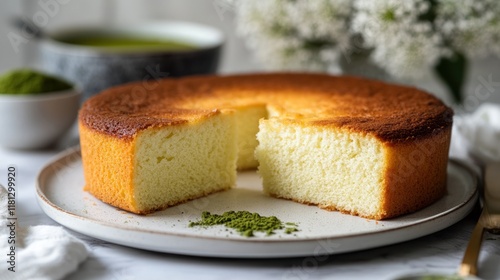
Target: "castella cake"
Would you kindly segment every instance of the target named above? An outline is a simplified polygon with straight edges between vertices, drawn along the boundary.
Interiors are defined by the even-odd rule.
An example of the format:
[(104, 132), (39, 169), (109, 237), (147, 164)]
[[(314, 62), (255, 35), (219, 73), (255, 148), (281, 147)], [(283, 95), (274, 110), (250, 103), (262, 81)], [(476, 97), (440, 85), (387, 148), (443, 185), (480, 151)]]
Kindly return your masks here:
[(419, 210), (442, 197), (446, 190), (446, 172), (453, 111), (434, 97), (418, 89), (353, 77), (341, 77), (319, 74), (287, 73), (226, 76), (211, 76), (161, 80), (153, 87), (146, 88), (140, 83), (133, 83), (109, 89), (87, 100), (80, 111), (79, 124), (83, 165), (87, 191), (106, 203), (134, 213), (145, 214), (213, 193), (235, 186), (236, 170), (257, 168), (263, 180), (264, 191), (272, 196), (373, 219), (386, 219)]

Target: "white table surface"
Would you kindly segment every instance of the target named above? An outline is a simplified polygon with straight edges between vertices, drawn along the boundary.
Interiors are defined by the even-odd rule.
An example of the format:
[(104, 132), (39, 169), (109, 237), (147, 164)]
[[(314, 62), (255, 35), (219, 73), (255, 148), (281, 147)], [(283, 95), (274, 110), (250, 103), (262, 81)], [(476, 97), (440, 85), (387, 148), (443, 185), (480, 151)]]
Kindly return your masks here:
[[(90, 249), (90, 257), (73, 273), (66, 279), (247, 279), (390, 279), (401, 274), (426, 271), (452, 273), (456, 273), (472, 229), (479, 213), (477, 208), (468, 217), (454, 225), (437, 233), (408, 242), (359, 252), (330, 256), (325, 259), (317, 259), (313, 257), (303, 258), (254, 260), (244, 259), (226, 259), (193, 257), (159, 253), (130, 248), (102, 241), (73, 232), (72, 233), (86, 242)], [(55, 225), (56, 223), (43, 213), (35, 200), (35, 181), (39, 170), (59, 152), (78, 143), (76, 131), (72, 131), (58, 146), (49, 149), (32, 151), (20, 151), (0, 149), (0, 182), (5, 185), (8, 166), (15, 165), (18, 171), (17, 206), (18, 219), (21, 226), (42, 225)], [(480, 276), (485, 279), (500, 279), (500, 236), (486, 233), (479, 262)]]

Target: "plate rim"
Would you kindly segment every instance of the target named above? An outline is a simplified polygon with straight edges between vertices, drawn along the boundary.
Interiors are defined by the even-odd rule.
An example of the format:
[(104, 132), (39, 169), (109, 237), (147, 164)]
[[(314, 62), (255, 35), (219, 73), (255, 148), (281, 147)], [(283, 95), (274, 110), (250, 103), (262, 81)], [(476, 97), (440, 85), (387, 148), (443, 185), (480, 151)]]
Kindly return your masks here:
[[(302, 242), (318, 242), (326, 240), (340, 240), (346, 238), (361, 238), (365, 236), (370, 236), (384, 234), (405, 229), (427, 223), (440, 218), (444, 218), (450, 214), (465, 207), (469, 206), (464, 215), (457, 219), (454, 219), (452, 223), (443, 227), (439, 227), (434, 231), (421, 234), (417, 237), (406, 240), (411, 240), (423, 236), (428, 235), (448, 227), (463, 219), (472, 209), (475, 203), (471, 205), (472, 201), (477, 201), (479, 189), (479, 175), (466, 163), (454, 158), (450, 158), (447, 164), (453, 165), (466, 171), (468, 176), (472, 179), (473, 183), (471, 187), (473, 190), (469, 196), (457, 205), (437, 214), (421, 219), (417, 222), (399, 227), (388, 229), (384, 229), (373, 232), (369, 232), (339, 235), (332, 237), (325, 236), (296, 239), (227, 239), (223, 237), (213, 236), (201, 236), (194, 234), (167, 232), (126, 227), (120, 225), (110, 224), (88, 217), (84, 217), (60, 207), (52, 202), (45, 194), (43, 185), (47, 177), (58, 172), (54, 170), (54, 166), (63, 161), (74, 163), (76, 161), (81, 160), (81, 152), (79, 146), (75, 146), (61, 152), (48, 161), (40, 170), (36, 178), (36, 196), (38, 204), (45, 214), (58, 223), (77, 232), (82, 232), (82, 231), (69, 226), (60, 217), (55, 217), (47, 211), (46, 207), (63, 215), (67, 218), (77, 219), (86, 222), (92, 223), (110, 229), (119, 229), (127, 232), (151, 234), (160, 237), (191, 238), (198, 238), (207, 239), (225, 242), (233, 242), (245, 244), (253, 244), (260, 243), (264, 244), (275, 243), (284, 244)], [(125, 245), (124, 243), (110, 241), (110, 242), (131, 247), (140, 248), (144, 249), (144, 247)], [(404, 241), (396, 241), (384, 245), (400, 243)], [(89, 235), (95, 238), (105, 240), (95, 235)], [(163, 250), (158, 250), (158, 252), (168, 252)], [(209, 256), (206, 254), (200, 254), (200, 256)], [(380, 247), (378, 246), (372, 246), (367, 248)], [(156, 251), (151, 249), (146, 250)]]

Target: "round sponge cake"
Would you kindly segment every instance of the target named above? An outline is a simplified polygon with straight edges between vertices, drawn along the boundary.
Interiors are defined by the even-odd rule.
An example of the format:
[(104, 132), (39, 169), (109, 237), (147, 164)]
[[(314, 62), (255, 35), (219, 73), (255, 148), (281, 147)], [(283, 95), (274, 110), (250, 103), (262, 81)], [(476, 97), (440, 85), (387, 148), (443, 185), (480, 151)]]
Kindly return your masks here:
[(207, 76), (134, 83), (109, 89), (87, 100), (80, 111), (79, 122), (83, 164), (86, 183), (85, 189), (104, 202), (135, 213), (145, 214), (232, 187), (235, 183), (237, 169), (258, 168), (263, 180), (264, 191), (273, 196), (374, 219), (385, 219), (418, 210), (430, 204), (442, 196), (446, 189), (446, 173), (453, 112), (438, 99), (418, 89), (353, 77), (341, 77), (319, 74), (286, 73), (225, 76)]

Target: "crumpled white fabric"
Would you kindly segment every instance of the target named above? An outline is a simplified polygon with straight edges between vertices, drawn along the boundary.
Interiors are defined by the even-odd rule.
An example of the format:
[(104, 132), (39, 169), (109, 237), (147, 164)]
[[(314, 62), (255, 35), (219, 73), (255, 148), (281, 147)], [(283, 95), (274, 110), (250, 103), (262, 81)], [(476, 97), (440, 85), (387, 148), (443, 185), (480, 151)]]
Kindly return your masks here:
[(60, 226), (51, 226), (45, 225), (25, 227), (19, 227), (19, 220), (16, 221), (15, 266), (15, 272), (8, 271), (9, 263), (8, 264), (11, 244), (8, 243), (10, 234), (7, 203), (8, 199), (7, 191), (4, 187), (0, 185), (0, 280), (26, 280), (30, 279), (43, 280), (49, 280), (60, 279), (77, 269), (78, 265), (88, 257), (88, 250), (83, 242), (70, 234)]
[(450, 156), (461, 159), (481, 165), (496, 161), (500, 161), (500, 104), (484, 103), (472, 114), (460, 115), (455, 115), (454, 120), (450, 150)]

